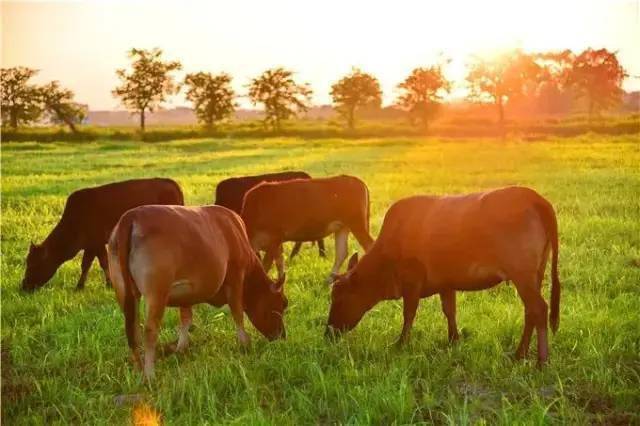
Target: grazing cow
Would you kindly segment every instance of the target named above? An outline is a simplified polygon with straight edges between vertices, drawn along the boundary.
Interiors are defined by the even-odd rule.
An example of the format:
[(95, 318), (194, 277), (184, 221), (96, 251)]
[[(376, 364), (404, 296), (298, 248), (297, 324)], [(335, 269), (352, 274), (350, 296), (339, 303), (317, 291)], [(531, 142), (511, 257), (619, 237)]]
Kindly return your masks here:
[(374, 243), (369, 233), (369, 193), (367, 187), (360, 179), (350, 176), (336, 176), (336, 177), (268, 183), (262, 183), (247, 192), (245, 196), (242, 212), (250, 241), (255, 250), (267, 250), (263, 262), (267, 272), (275, 258), (279, 276), (284, 276), (284, 264), (282, 254), (282, 243), (286, 241), (305, 241), (322, 239), (332, 233), (335, 233), (336, 255), (334, 265), (329, 280), (333, 281), (347, 255), (348, 233), (352, 232), (362, 247), (366, 250)]
[(109, 242), (109, 267), (118, 301), (124, 312), (127, 339), (136, 365), (141, 366), (138, 350), (141, 336), (138, 314), (139, 299), (143, 296), (147, 307), (144, 342), (144, 375), (150, 380), (154, 375), (155, 350), (160, 324), (166, 306), (179, 307), (181, 322), (176, 351), (183, 351), (188, 343), (188, 331), (192, 317), (192, 304), (207, 303), (217, 306), (229, 304), (240, 344), (247, 347), (250, 339), (244, 328), (244, 315), (245, 311), (256, 328), (269, 339), (284, 337), (283, 313), (288, 303), (282, 291), (283, 277), (275, 283), (267, 275), (248, 241), (243, 223), (239, 216), (230, 210), (219, 206), (190, 207), (153, 205), (135, 208), (125, 213), (114, 229)]
[[(297, 179), (312, 179), (308, 173), (301, 171), (290, 171), (250, 176), (237, 177), (226, 179), (218, 183), (216, 190), (215, 199), (214, 203), (228, 208), (241, 215), (242, 206), (245, 194), (254, 187), (263, 182), (279, 182)], [(291, 259), (296, 256), (301, 247), (302, 242), (296, 242), (289, 257)], [(317, 243), (320, 257), (325, 257), (325, 248), (322, 238)]]
[(153, 178), (123, 181), (75, 191), (67, 199), (61, 219), (43, 243), (38, 245), (31, 244), (26, 261), (26, 269), (21, 288), (26, 291), (33, 291), (43, 286), (55, 273), (61, 264), (74, 257), (80, 250), (84, 250), (81, 267), (81, 274), (75, 289), (83, 289), (93, 259), (97, 257), (104, 272), (107, 283), (109, 286), (107, 259), (105, 246), (113, 228), (123, 213), (134, 207), (150, 204), (170, 204), (180, 205), (184, 203), (182, 191), (177, 183), (170, 179)]
[(349, 271), (337, 278), (332, 290), (332, 300), (328, 322), (327, 333), (345, 331), (354, 328), (366, 312), (382, 300), (403, 298), (404, 323), (398, 344), (407, 341), (420, 299), (438, 293), (448, 322), (448, 335), (451, 342), (458, 339), (456, 320), (455, 292), (488, 289), (508, 279), (513, 282), (525, 308), (524, 332), (515, 356), (520, 358), (526, 357), (534, 326), (537, 330), (539, 363), (543, 363), (548, 358), (547, 327), (547, 304), (540, 293), (549, 251), (552, 251), (551, 274), (552, 279), (550, 320), (552, 330), (556, 332), (559, 322), (560, 283), (558, 276), (558, 241), (556, 216), (552, 205), (532, 189), (520, 187), (508, 187), (502, 189), (462, 196), (439, 197), (417, 196), (403, 199), (393, 204), (386, 214), (379, 237), (370, 251), (358, 263), (356, 254), (349, 260)]

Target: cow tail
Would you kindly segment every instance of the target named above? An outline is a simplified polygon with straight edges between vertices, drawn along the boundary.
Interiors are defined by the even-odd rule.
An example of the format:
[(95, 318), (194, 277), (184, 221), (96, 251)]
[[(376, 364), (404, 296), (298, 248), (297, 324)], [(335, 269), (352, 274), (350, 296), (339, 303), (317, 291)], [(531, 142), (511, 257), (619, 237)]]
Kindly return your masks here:
[(558, 240), (558, 230), (556, 214), (551, 204), (542, 198), (542, 202), (537, 204), (538, 210), (541, 215), (546, 232), (551, 244), (552, 253), (551, 274), (552, 281), (551, 290), (550, 322), (551, 328), (554, 333), (558, 331), (559, 325), (560, 296), (561, 288), (558, 271), (558, 251), (559, 247)]
[(116, 239), (118, 246), (118, 259), (124, 286), (124, 300), (123, 307), (125, 319), (125, 329), (129, 347), (134, 354), (136, 353), (138, 346), (136, 329), (138, 325), (137, 322), (138, 300), (136, 286), (129, 267), (129, 261), (131, 241), (131, 237), (134, 215), (133, 213), (129, 212), (123, 215), (118, 225)]

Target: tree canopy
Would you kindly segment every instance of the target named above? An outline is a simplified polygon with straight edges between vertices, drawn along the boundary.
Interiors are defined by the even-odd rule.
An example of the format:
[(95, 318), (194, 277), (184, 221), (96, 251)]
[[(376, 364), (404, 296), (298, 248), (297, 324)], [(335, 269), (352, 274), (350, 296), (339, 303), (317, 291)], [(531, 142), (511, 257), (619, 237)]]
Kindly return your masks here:
[(627, 74), (618, 61), (616, 54), (605, 49), (587, 49), (575, 58), (567, 79), (568, 84), (576, 90), (578, 97), (586, 99), (588, 111), (590, 118), (594, 115), (619, 103), (623, 92), (622, 83)]
[(397, 86), (401, 93), (397, 100), (397, 104), (409, 113), (413, 122), (416, 119), (420, 120), (426, 129), (428, 123), (438, 111), (443, 94), (451, 91), (451, 84), (444, 75), (443, 70), (443, 66), (440, 64), (427, 67), (415, 68), (408, 77), (401, 83)]
[(114, 96), (120, 98), (124, 106), (140, 115), (140, 130), (145, 131), (145, 111), (153, 112), (169, 96), (179, 92), (179, 87), (171, 73), (182, 68), (179, 61), (163, 61), (162, 56), (162, 50), (158, 48), (148, 50), (132, 48), (128, 54), (132, 62), (130, 72), (124, 69), (117, 69), (116, 74), (123, 83), (112, 91)]
[(490, 59), (484, 59), (478, 58), (469, 65), (469, 70), (466, 78), (470, 89), (469, 100), (490, 100), (496, 105), (500, 123), (504, 123), (504, 106), (509, 100), (532, 93), (530, 89), (536, 85), (540, 75), (540, 67), (535, 61), (533, 57), (519, 50), (515, 50), (503, 54), (496, 58)]
[(312, 91), (307, 83), (301, 84), (296, 83), (293, 77), (293, 72), (280, 67), (267, 70), (257, 77), (252, 80), (248, 87), (249, 91), (248, 95), (251, 101), (254, 105), (263, 104), (265, 115), (265, 123), (271, 126), (275, 131), (280, 131), (282, 121), (290, 118), (301, 112), (306, 112), (308, 109)]
[(331, 94), (336, 109), (341, 116), (346, 120), (348, 128), (353, 130), (355, 123), (355, 117), (357, 110), (366, 107), (380, 108), (382, 93), (379, 82), (377, 78), (354, 67), (351, 73), (347, 75), (332, 85)]
[(0, 106), (1, 112), (2, 126), (8, 126), (15, 129), (20, 125), (25, 125), (36, 121), (40, 118), (42, 111), (40, 99), (40, 93), (37, 87), (29, 82), (32, 77), (39, 71), (25, 67), (14, 67), (12, 68), (1, 68), (0, 75), (1, 105)]
[(76, 124), (80, 124), (86, 115), (86, 109), (82, 106), (74, 101), (74, 95), (71, 90), (60, 87), (59, 81), (53, 81), (39, 88), (40, 96), (42, 103), (43, 110), (47, 112), (51, 121), (58, 123), (63, 123), (69, 126), (70, 130), (75, 133), (77, 132)]
[(236, 105), (234, 101), (235, 93), (231, 85), (232, 78), (229, 74), (223, 73), (216, 75), (209, 73), (199, 72), (187, 74), (184, 81), (187, 88), (186, 99), (193, 103), (196, 115), (199, 121), (209, 128), (213, 128), (216, 123), (232, 115), (235, 109)]

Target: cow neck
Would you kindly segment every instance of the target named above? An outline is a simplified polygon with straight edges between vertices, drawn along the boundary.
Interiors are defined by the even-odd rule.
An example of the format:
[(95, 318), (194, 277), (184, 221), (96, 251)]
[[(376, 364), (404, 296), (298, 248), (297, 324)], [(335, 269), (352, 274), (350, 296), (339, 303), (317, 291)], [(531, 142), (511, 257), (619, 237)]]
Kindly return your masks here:
[(366, 253), (358, 263), (352, 273), (354, 277), (355, 284), (360, 287), (361, 294), (365, 295), (367, 304), (371, 306), (382, 300), (393, 298), (395, 293), (392, 287), (394, 284), (389, 273), (389, 261), (374, 246), (370, 252)]
[(254, 257), (246, 284), (244, 288), (245, 299), (251, 307), (253, 307), (253, 303), (259, 299), (259, 294), (265, 291), (269, 291), (269, 287), (270, 279), (262, 267), (257, 257)]
[(77, 232), (68, 225), (64, 218), (58, 223), (47, 237), (42, 244), (43, 247), (46, 247), (52, 259), (62, 262), (71, 259), (77, 254), (80, 249), (77, 243)]

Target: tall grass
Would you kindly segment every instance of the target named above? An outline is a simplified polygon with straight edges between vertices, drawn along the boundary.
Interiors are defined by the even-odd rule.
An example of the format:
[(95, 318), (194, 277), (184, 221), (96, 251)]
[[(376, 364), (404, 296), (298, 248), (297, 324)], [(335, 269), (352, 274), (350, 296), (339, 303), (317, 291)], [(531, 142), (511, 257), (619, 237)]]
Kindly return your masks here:
[[(2, 422), (8, 424), (124, 424), (142, 415), (157, 415), (168, 424), (411, 424), (638, 424), (640, 401), (640, 299), (637, 292), (640, 281), (640, 151), (637, 136), (587, 136), (528, 143), (511, 139), (472, 144), (473, 138), (447, 142), (434, 138), (303, 139), (299, 138), (181, 140), (154, 144), (134, 144), (123, 142), (56, 143), (3, 143), (2, 150)], [(45, 288), (30, 296), (18, 291), (29, 241), (41, 241), (59, 219), (66, 196), (74, 189), (132, 177), (169, 176), (181, 183), (188, 204), (211, 203), (216, 183), (229, 176), (300, 168), (318, 176), (346, 173), (362, 177), (371, 190), (373, 234), (377, 236), (385, 210), (395, 199), (415, 193), (462, 193), (511, 184), (531, 185), (552, 202), (558, 211), (560, 231), (561, 327), (550, 343), (551, 361), (545, 369), (536, 369), (534, 353), (526, 362), (515, 362), (511, 357), (522, 332), (523, 306), (511, 285), (503, 285), (487, 291), (458, 295), (458, 320), (464, 334), (458, 346), (447, 345), (446, 324), (437, 299), (422, 300), (410, 345), (400, 350), (390, 347), (401, 328), (401, 302), (380, 303), (346, 338), (332, 344), (323, 337), (330, 295), (324, 279), (332, 263), (333, 243), (327, 239), (328, 259), (319, 259), (316, 250), (305, 246), (298, 258), (287, 264), (288, 280), (284, 288), (291, 304), (286, 314), (287, 340), (269, 343), (250, 327), (254, 345), (247, 354), (239, 350), (228, 309), (197, 306), (191, 347), (186, 354), (158, 360), (156, 382), (148, 389), (129, 363), (122, 317), (112, 291), (104, 287), (101, 271), (95, 264), (83, 293), (72, 291), (79, 272), (79, 257), (64, 265)], [(176, 312), (166, 313), (161, 341), (175, 340)], [(351, 238), (350, 251), (361, 250)]]

